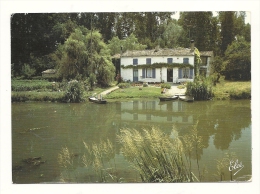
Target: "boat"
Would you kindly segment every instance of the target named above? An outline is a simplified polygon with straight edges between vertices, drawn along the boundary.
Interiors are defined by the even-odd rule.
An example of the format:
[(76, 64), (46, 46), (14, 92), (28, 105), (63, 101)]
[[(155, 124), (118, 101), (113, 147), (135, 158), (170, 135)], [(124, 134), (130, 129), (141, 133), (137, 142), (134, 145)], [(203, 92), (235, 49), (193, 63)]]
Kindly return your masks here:
[(103, 99), (99, 99), (95, 97), (89, 97), (89, 101), (92, 102), (100, 104), (106, 104), (107, 102), (107, 101)]
[(179, 96), (179, 99), (186, 102), (193, 102), (194, 101), (194, 97), (190, 96)]
[(160, 101), (168, 101), (177, 100), (178, 98), (179, 97), (175, 95), (173, 96), (163, 97), (159, 97)]

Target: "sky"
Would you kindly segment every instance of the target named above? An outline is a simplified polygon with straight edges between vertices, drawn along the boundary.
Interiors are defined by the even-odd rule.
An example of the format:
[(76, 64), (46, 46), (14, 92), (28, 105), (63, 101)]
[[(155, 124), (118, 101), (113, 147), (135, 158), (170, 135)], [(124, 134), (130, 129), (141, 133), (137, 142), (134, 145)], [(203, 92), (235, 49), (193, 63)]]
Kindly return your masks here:
[[(246, 25), (247, 23), (251, 24), (251, 12), (247, 11), (246, 12), (246, 16), (245, 21)], [(171, 17), (177, 20), (179, 19), (180, 15), (180, 11), (178, 11)], [(213, 11), (213, 16), (217, 16), (218, 15), (216, 11)]]

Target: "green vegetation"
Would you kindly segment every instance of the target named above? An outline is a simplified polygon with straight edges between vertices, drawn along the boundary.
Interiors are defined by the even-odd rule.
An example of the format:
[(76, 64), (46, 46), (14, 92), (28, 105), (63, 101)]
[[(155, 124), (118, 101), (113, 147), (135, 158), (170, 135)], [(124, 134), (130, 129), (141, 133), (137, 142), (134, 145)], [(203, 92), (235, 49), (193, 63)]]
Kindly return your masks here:
[(235, 82), (225, 81), (222, 83), (220, 83), (216, 85), (217, 86), (213, 88), (214, 98), (215, 99), (219, 100), (232, 99), (251, 99), (251, 82), (249, 81), (240, 82), (242, 81)]
[(161, 86), (161, 88), (171, 89), (171, 85), (167, 83), (162, 83)]
[[(198, 150), (203, 148), (202, 143), (202, 136), (199, 136), (197, 128), (198, 122), (191, 128), (189, 133), (180, 138), (174, 126), (172, 130), (171, 135), (163, 133), (159, 128), (153, 127), (146, 129), (139, 130), (126, 128), (120, 129), (120, 133), (116, 136), (121, 147), (120, 151), (126, 160), (132, 164), (131, 167), (139, 174), (141, 182), (150, 183), (160, 182), (161, 183), (165, 182), (169, 183), (176, 182), (200, 182), (203, 178), (203, 174), (200, 172)], [(96, 175), (94, 182), (122, 182), (123, 179), (118, 177), (116, 166), (117, 166), (115, 156), (116, 151), (114, 145), (108, 140), (99, 140), (101, 142), (89, 144), (83, 141), (85, 149), (80, 164), (89, 170), (93, 170)], [(63, 170), (59, 179), (64, 182), (71, 182), (75, 181), (75, 174), (73, 174), (74, 166), (74, 154), (66, 147), (62, 148), (58, 157), (58, 161)], [(194, 169), (190, 166), (194, 155), (197, 161), (197, 169)], [(199, 175), (199, 179), (195, 175), (195, 170)]]
[(13, 91), (34, 91), (32, 90), (41, 91), (51, 91), (56, 89), (56, 83), (49, 82), (46, 80), (17, 80), (13, 79), (11, 85), (12, 92)]
[(119, 99), (136, 98), (158, 98), (160, 95), (161, 97), (160, 88), (152, 87), (142, 87), (141, 89), (138, 87), (130, 87), (128, 88), (120, 89), (113, 92), (105, 96), (107, 97), (104, 98), (109, 99)]
[(67, 86), (65, 93), (64, 100), (67, 102), (78, 102), (76, 103), (83, 101), (84, 101), (83, 94), (84, 88), (83, 84), (77, 81), (78, 80), (72, 80), (74, 81), (70, 81)]
[(11, 97), (11, 101), (14, 102), (18, 102), (35, 101), (45, 101), (58, 102), (62, 102), (64, 99), (64, 92), (46, 92), (28, 91), (24, 91), (20, 92), (12, 92)]
[(190, 175), (191, 173), (187, 171), (183, 156), (183, 147), (181, 141), (175, 137), (172, 139), (167, 135), (160, 130), (156, 128), (150, 129), (144, 129), (140, 132), (134, 129), (122, 129), (120, 135), (118, 136), (120, 143), (122, 146), (122, 152), (125, 158), (132, 163), (134, 168), (137, 170), (140, 175), (142, 182), (150, 183), (157, 182), (191, 182)]
[(129, 88), (131, 86), (130, 83), (120, 83), (119, 82), (118, 87), (122, 89), (123, 88)]
[(187, 86), (186, 95), (195, 97), (194, 98), (194, 100), (207, 100), (213, 97), (212, 87), (212, 83), (210, 79), (208, 78), (199, 77), (194, 80), (194, 82), (188, 82), (186, 88)]

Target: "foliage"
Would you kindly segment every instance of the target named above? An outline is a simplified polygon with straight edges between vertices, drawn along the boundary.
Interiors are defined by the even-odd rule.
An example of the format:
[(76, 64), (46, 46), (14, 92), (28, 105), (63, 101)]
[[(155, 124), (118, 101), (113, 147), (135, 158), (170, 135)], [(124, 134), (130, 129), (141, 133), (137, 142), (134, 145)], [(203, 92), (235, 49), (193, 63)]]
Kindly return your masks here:
[(49, 92), (43, 91), (45, 92), (29, 91), (31, 92), (25, 91), (18, 91), (20, 92), (13, 91), (11, 94), (11, 101), (14, 102), (18, 102), (35, 101), (39, 101), (56, 102), (63, 102), (64, 98), (64, 92)]
[(146, 47), (146, 45), (143, 45), (139, 43), (137, 38), (136, 38), (134, 34), (130, 34), (130, 36), (129, 36), (123, 40), (120, 40), (117, 36), (112, 38), (109, 42), (108, 40), (108, 47), (110, 50), (111, 55), (114, 55), (119, 53), (124, 52), (128, 50), (144, 50)]
[(131, 86), (130, 83), (119, 83), (118, 86), (120, 88), (129, 88)]
[(124, 69), (132, 68), (134, 67), (139, 69), (146, 68), (159, 68), (163, 67), (172, 68), (179, 67), (183, 68), (188, 67), (192, 69), (194, 68), (194, 66), (190, 64), (176, 63), (169, 64), (167, 63), (155, 63), (151, 64), (138, 64), (137, 66), (131, 65), (126, 65), (126, 66), (122, 64), (121, 67)]
[(199, 76), (199, 72), (201, 61), (200, 57), (200, 53), (198, 49), (195, 47), (194, 50), (195, 59), (194, 60), (194, 71), (195, 77)]
[(73, 102), (71, 103), (78, 102), (76, 103), (80, 102), (84, 100), (83, 97), (83, 93), (84, 89), (81, 83), (76, 80), (75, 80), (68, 82), (68, 83), (65, 93), (64, 100), (67, 102)]
[(175, 48), (181, 45), (178, 43), (180, 43), (179, 38), (180, 40), (183, 33), (183, 28), (179, 25), (173, 20), (168, 21), (170, 22), (164, 23), (162, 28), (164, 29), (163, 32), (162, 37), (160, 37), (159, 42), (158, 40), (160, 46), (163, 48)]
[(212, 98), (213, 97), (212, 84), (211, 80), (209, 78), (199, 77), (198, 78), (193, 81), (195, 82), (188, 82), (186, 88), (187, 86), (186, 95), (195, 97), (194, 98), (194, 100), (207, 100)]
[(45, 80), (17, 80), (13, 79), (11, 83), (11, 87), (12, 91), (30, 91), (34, 90), (41, 91), (49, 91), (53, 89), (53, 83)]
[(238, 37), (238, 39), (237, 40), (232, 42), (232, 44), (228, 46), (227, 50), (225, 52), (225, 60), (224, 62), (225, 66), (225, 70), (224, 74), (226, 79), (229, 80), (251, 80), (251, 47), (250, 43), (246, 42), (243, 37)]
[(118, 137), (119, 141), (122, 146), (122, 152), (125, 158), (130, 162), (131, 162), (140, 175), (142, 182), (147, 182), (151, 183), (156, 182), (190, 182), (189, 174), (186, 170), (182, 155), (183, 151), (183, 146), (181, 142), (178, 138), (174, 137), (173, 139), (171, 138), (160, 130), (158, 128), (152, 127), (152, 129), (143, 129), (141, 132), (137, 130), (133, 129), (122, 129)]
[(96, 79), (96, 75), (92, 73), (91, 73), (87, 80), (87, 81), (90, 86), (90, 90), (93, 90), (95, 82), (98, 81)]
[(161, 86), (161, 88), (164, 88), (171, 89), (171, 85), (168, 83), (162, 83)]
[(25, 79), (29, 79), (34, 75), (36, 70), (33, 68), (29, 66), (31, 65), (27, 64), (24, 64), (22, 68), (22, 75)]
[(213, 59), (215, 60), (211, 63), (211, 73), (214, 85), (219, 82), (220, 78), (224, 73), (224, 67), (225, 69), (222, 57), (217, 56)]

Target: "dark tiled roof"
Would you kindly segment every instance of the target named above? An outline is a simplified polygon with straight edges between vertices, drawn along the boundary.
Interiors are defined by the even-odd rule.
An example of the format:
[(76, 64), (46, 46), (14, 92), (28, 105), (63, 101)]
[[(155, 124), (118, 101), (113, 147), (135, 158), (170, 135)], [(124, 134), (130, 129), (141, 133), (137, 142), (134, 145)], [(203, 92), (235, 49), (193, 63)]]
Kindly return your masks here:
[(137, 50), (127, 51), (121, 55), (123, 56), (121, 57), (131, 57), (148, 56), (193, 56), (194, 54), (194, 52), (187, 48), (177, 48), (173, 49), (162, 49), (154, 50), (156, 49), (150, 50)]
[(200, 56), (208, 56), (212, 57), (213, 55), (213, 51), (200, 51)]

